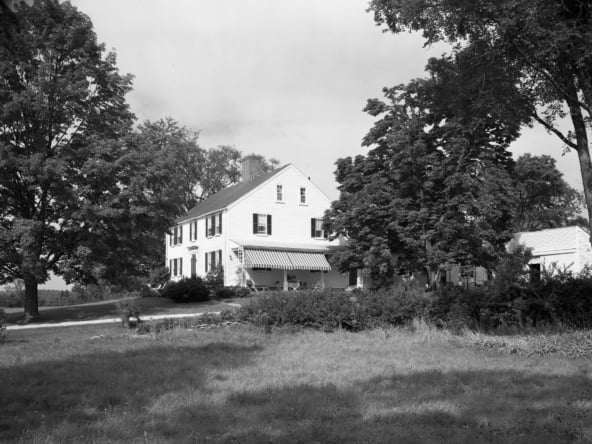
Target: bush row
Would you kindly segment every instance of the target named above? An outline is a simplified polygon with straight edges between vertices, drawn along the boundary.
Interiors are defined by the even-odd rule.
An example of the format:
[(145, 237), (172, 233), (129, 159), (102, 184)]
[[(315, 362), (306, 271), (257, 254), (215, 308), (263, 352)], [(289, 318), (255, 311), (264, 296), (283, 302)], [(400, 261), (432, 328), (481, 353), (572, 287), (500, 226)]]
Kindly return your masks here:
[(201, 302), (213, 299), (227, 299), (237, 297), (244, 297), (250, 294), (248, 289), (241, 287), (225, 287), (216, 279), (203, 279), (199, 277), (183, 278), (178, 281), (169, 281), (160, 292), (160, 295), (178, 302)]

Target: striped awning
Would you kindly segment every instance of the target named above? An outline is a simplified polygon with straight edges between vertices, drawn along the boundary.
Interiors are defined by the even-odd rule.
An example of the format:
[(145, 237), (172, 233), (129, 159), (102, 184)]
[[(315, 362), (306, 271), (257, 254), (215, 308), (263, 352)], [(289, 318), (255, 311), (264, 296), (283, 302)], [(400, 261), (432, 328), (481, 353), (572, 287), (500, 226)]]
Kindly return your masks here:
[(253, 248), (244, 248), (244, 264), (246, 268), (265, 268), (289, 270), (316, 270), (320, 271), (331, 270), (331, 266), (322, 252), (308, 252), (298, 251), (276, 250)]

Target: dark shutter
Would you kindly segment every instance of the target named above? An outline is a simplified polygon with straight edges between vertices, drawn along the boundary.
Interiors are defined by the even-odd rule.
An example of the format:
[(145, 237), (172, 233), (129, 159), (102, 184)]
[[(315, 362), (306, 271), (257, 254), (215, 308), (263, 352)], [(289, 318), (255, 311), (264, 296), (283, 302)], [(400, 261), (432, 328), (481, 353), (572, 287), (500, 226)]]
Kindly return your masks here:
[(323, 224), (323, 237), (328, 240), (331, 229), (331, 228), (330, 224)]
[(316, 237), (316, 220), (315, 218), (311, 218), (311, 237), (314, 238)]
[(194, 235), (194, 240), (197, 240), (198, 236), (197, 228), (198, 224), (197, 225), (197, 220), (194, 220), (194, 227), (193, 231)]
[(258, 230), (257, 231), (258, 225), (258, 215), (255, 213), (253, 213), (253, 234), (257, 234)]
[(222, 231), (222, 213), (219, 213), (219, 232), (221, 235)]
[(210, 259), (211, 263), (211, 267), (210, 267), (212, 271), (215, 271), (217, 265), (216, 262), (216, 253), (217, 252), (213, 251), (209, 254), (211, 255)]
[(195, 254), (192, 254), (191, 259), (191, 277), (196, 277), (197, 273), (196, 266), (197, 261), (196, 256)]
[(179, 239), (178, 243), (181, 244), (182, 244), (183, 240), (183, 225), (179, 226)]
[(182, 258), (179, 258), (179, 275), (183, 276), (183, 262)]
[(205, 223), (206, 237), (210, 236), (209, 235), (209, 219), (207, 216), (205, 219)]
[(173, 236), (172, 232), (169, 236), (169, 246), (172, 246), (173, 244)]
[(193, 239), (193, 225), (192, 221), (190, 221), (189, 226), (189, 240), (192, 241)]
[(270, 235), (272, 234), (272, 217), (271, 215), (267, 215), (267, 234)]
[(222, 250), (218, 250), (218, 267), (221, 267), (222, 265)]
[(210, 231), (212, 236), (215, 235), (216, 231), (215, 232), (216, 222), (216, 217), (217, 216), (214, 215), (210, 216)]
[(205, 268), (204, 270), (206, 274), (208, 271), (209, 262), (208, 261), (208, 257), (209, 253), (205, 253), (205, 262), (204, 260)]

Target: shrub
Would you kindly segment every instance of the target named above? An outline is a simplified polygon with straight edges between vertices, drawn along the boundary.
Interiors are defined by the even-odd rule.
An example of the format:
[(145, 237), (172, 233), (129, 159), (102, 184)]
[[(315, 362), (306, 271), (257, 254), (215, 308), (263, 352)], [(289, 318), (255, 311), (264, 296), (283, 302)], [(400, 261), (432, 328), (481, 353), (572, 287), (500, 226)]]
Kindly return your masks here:
[(272, 326), (294, 326), (312, 328), (330, 331), (339, 328), (355, 331), (386, 325), (397, 326), (405, 324), (423, 313), (427, 300), (422, 290), (408, 287), (398, 287), (389, 290), (375, 291), (361, 291), (354, 294), (343, 291), (339, 292), (323, 291), (271, 292), (257, 297), (241, 307), (238, 312), (239, 319), (250, 322), (268, 329)]
[[(117, 308), (122, 322), (122, 326), (129, 328), (134, 325), (141, 323), (140, 314), (140, 310), (134, 302), (129, 300), (122, 300), (118, 301), (116, 306)], [(131, 318), (135, 318), (133, 322), (131, 322)]]
[(210, 291), (202, 279), (198, 277), (192, 277), (190, 278), (185, 278), (178, 281), (171, 281), (167, 283), (161, 292), (162, 296), (173, 300), (177, 302), (195, 302), (206, 301), (209, 299)]

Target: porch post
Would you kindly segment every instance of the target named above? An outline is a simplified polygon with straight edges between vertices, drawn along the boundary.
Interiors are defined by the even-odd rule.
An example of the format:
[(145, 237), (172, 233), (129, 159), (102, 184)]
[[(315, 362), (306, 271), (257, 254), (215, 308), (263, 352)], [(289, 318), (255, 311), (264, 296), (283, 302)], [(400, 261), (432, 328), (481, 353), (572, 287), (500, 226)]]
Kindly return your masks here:
[(288, 278), (287, 276), (288, 272), (285, 268), (283, 271), (283, 289), (284, 291), (288, 291), (289, 287), (288, 286)]

